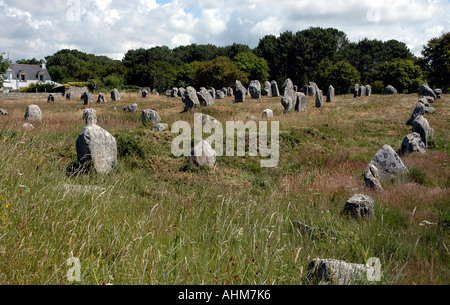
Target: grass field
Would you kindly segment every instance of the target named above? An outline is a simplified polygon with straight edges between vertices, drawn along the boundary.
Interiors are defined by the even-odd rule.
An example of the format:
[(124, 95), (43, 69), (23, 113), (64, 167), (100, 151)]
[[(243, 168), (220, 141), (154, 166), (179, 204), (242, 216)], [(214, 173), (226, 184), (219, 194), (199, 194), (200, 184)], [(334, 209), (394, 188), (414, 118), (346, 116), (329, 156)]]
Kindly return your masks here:
[[(250, 114), (260, 118), (264, 108), (274, 109), (274, 120), (280, 121), (280, 160), (277, 168), (260, 168), (260, 157), (218, 157), (215, 169), (191, 167), (186, 157), (173, 157), (170, 143), (177, 136), (168, 131), (158, 133), (141, 124), (141, 109), (155, 109), (169, 126), (179, 119), (193, 123), (193, 113), (184, 113), (181, 99), (162, 96), (143, 99), (135, 93), (123, 94), (121, 101), (89, 105), (97, 111), (98, 124), (116, 137), (119, 151), (117, 168), (107, 176), (73, 171), (77, 163), (75, 140), (83, 126), (82, 113), (85, 106), (78, 100), (47, 103), (45, 99), (0, 100), (0, 107), (8, 110), (9, 116), (0, 116), (0, 284), (252, 284), (298, 285), (309, 284), (306, 267), (313, 258), (334, 258), (353, 263), (365, 263), (370, 256), (381, 259), (383, 277), (379, 284), (450, 284), (449, 236), (450, 232), (450, 97), (445, 95), (434, 103), (437, 113), (425, 115), (435, 132), (426, 155), (413, 154), (401, 157), (410, 172), (410, 176), (383, 182), (384, 192), (374, 192), (364, 187), (363, 171), (375, 153), (386, 143), (398, 151), (404, 138), (412, 129), (406, 124), (419, 99), (417, 95), (373, 96), (355, 99), (351, 95), (340, 96), (320, 109), (314, 107), (315, 102), (308, 96), (307, 112), (285, 114), (279, 98), (264, 97), (259, 100), (248, 99), (236, 105), (231, 98), (216, 100), (213, 106), (195, 110), (215, 117), (221, 122), (243, 120)], [(340, 214), (345, 203), (354, 193), (364, 193), (375, 199), (375, 219), (362, 221), (346, 218)], [(44, 120), (29, 131), (21, 130), (25, 110), (28, 104), (40, 105)], [(301, 234), (294, 225), (295, 220), (331, 231), (340, 231), (340, 238), (317, 237)], [(70, 282), (67, 277), (69, 257), (80, 258), (81, 282)], [(138, 113), (125, 113), (120, 109), (135, 102), (139, 105)]]

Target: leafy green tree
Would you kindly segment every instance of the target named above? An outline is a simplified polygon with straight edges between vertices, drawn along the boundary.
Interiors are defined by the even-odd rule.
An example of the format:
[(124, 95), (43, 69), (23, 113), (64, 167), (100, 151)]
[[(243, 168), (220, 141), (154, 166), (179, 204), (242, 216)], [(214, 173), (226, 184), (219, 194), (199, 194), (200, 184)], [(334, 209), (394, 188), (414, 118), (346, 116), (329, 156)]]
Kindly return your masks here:
[(198, 68), (195, 73), (194, 88), (207, 87), (221, 88), (226, 87), (234, 87), (236, 80), (240, 80), (244, 84), (248, 83), (248, 79), (245, 73), (241, 71), (233, 61), (227, 57), (220, 57), (220, 56), (210, 61), (204, 62), (199, 64)]
[(230, 58), (231, 59), (235, 58), (238, 54), (243, 53), (247, 53), (252, 51), (248, 45), (242, 44), (234, 43), (230, 46), (222, 47), (218, 48), (218, 56), (225, 56)]
[(360, 82), (360, 77), (359, 73), (356, 68), (349, 63), (345, 61), (340, 61), (334, 64), (327, 58), (320, 63), (314, 75), (314, 79), (320, 88), (328, 88), (329, 85), (333, 85), (336, 94), (345, 94), (350, 93), (351, 88), (353, 88), (355, 84)]
[(33, 59), (21, 59), (16, 61), (17, 64), (23, 64), (36, 65), (40, 64), (40, 61), (35, 58), (31, 58)]
[(421, 65), (424, 69), (430, 86), (444, 88), (445, 91), (447, 91), (450, 85), (450, 32), (447, 32), (439, 37), (431, 39), (423, 48), (421, 53), (422, 57), (419, 61)]
[(380, 80), (385, 84), (389, 84), (395, 87), (399, 92), (408, 93), (416, 93), (424, 82), (423, 74), (421, 68), (415, 64), (413, 60), (395, 59), (387, 63), (384, 63), (379, 66), (379, 71), (378, 80)]
[(247, 74), (249, 80), (258, 80), (265, 83), (269, 78), (269, 68), (265, 59), (258, 57), (252, 52), (247, 52), (245, 53), (239, 53), (233, 60), (239, 69), (240, 70)]

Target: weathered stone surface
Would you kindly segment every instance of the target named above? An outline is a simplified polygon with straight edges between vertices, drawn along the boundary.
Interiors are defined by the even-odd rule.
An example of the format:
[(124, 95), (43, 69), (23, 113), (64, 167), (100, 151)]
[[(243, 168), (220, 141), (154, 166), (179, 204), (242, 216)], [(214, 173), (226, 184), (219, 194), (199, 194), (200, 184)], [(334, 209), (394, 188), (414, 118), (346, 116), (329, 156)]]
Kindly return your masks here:
[(216, 125), (220, 125), (220, 123), (218, 120), (211, 116), (206, 114), (196, 113), (194, 117), (194, 124), (201, 124), (203, 125), (210, 122), (212, 123), (212, 126)]
[(178, 97), (183, 97), (184, 93), (186, 90), (184, 87), (180, 87), (178, 90)]
[(419, 115), (411, 122), (412, 128), (412, 132), (415, 132), (419, 134), (425, 146), (428, 146), (428, 139), (433, 136), (434, 130), (430, 126), (428, 121), (423, 115)]
[(84, 127), (81, 132), (76, 141), (76, 149), (78, 160), (82, 165), (92, 165), (97, 172), (101, 174), (107, 174), (112, 170), (117, 163), (117, 146), (116, 139), (107, 131), (95, 124), (91, 124)]
[(88, 108), (83, 111), (83, 120), (85, 121), (85, 125), (96, 124), (97, 124), (97, 119), (96, 110), (92, 108)]
[(26, 123), (26, 122), (22, 124), (21, 128), (25, 130), (30, 130), (34, 129), (34, 126), (30, 123)]
[(359, 85), (358, 92), (358, 97), (362, 97), (366, 96), (366, 87), (362, 85), (360, 87)]
[(264, 87), (261, 91), (261, 95), (264, 96), (270, 96), (271, 94), (271, 86), (270, 82), (266, 81), (264, 83)]
[(373, 159), (368, 163), (375, 166), (378, 170), (381, 178), (388, 178), (397, 176), (403, 174), (408, 174), (409, 172), (405, 166), (402, 161), (392, 147), (388, 145), (384, 145), (375, 155)]
[(333, 102), (335, 97), (335, 90), (333, 86), (331, 84), (328, 88), (327, 97), (326, 102)]
[(308, 92), (308, 96), (314, 97), (317, 96), (317, 91), (318, 93), (319, 89), (318, 85), (314, 82), (309, 82), (309, 84), (307, 88)]
[(401, 150), (401, 154), (410, 153), (418, 153), (425, 154), (426, 152), (426, 147), (424, 143), (421, 138), (420, 134), (414, 132), (406, 136), (402, 143)]
[(50, 93), (47, 99), (47, 102), (52, 103), (52, 102), (56, 102), (58, 100), (59, 96), (59, 95), (51, 93), (51, 95)]
[(197, 91), (197, 97), (200, 105), (203, 106), (210, 106), (214, 104), (214, 101), (210, 93), (207, 89), (202, 87), (198, 93)]
[(366, 279), (366, 274), (369, 270), (371, 275), (373, 273), (373, 267), (367, 267), (363, 264), (356, 264), (334, 259), (326, 259), (314, 258), (309, 264), (308, 277), (311, 281), (323, 284), (329, 284), (350, 285), (355, 283), (362, 282)]
[(433, 98), (433, 102), (435, 98), (436, 100), (436, 95), (432, 89), (426, 84), (423, 84), (419, 90), (419, 96), (423, 97), (428, 96)]
[(299, 112), (303, 112), (306, 111), (306, 105), (307, 101), (306, 96), (303, 92), (298, 92), (296, 93), (297, 97), (295, 107), (295, 111)]
[(359, 84), (355, 84), (354, 89), (353, 95), (354, 93), (354, 98), (357, 98), (359, 93), (359, 86), (360, 88)]
[(214, 167), (216, 159), (216, 153), (209, 143), (208, 142), (203, 140), (196, 145), (191, 152), (190, 161), (199, 166), (203, 166)]
[(142, 123), (144, 126), (149, 126), (147, 125), (151, 124), (155, 125), (161, 122), (161, 119), (159, 113), (154, 110), (150, 109), (146, 109), (142, 111), (142, 115), (141, 119)]
[(252, 80), (249, 85), (249, 91), (250, 95), (253, 99), (257, 99), (261, 98), (261, 85), (259, 81), (257, 80)]
[(269, 119), (273, 118), (273, 111), (270, 109), (265, 109), (262, 114), (262, 118), (265, 119)]
[(256, 121), (259, 119), (257, 117), (253, 116), (248, 116), (247, 115), (246, 120)]
[(322, 90), (321, 91), (320, 89), (316, 91), (316, 105), (314, 105), (318, 108), (323, 107), (324, 103), (324, 100)]
[(240, 81), (236, 80), (235, 87), (236, 85), (235, 92), (235, 102), (243, 102), (245, 101), (246, 91), (245, 87), (242, 85)]
[(376, 190), (383, 190), (382, 186), (379, 180), (380, 179), (380, 175), (378, 170), (375, 165), (371, 164), (369, 164), (366, 168), (365, 172), (364, 173), (364, 182), (366, 187)]
[(227, 96), (230, 97), (234, 95), (234, 92), (232, 88), (230, 87), (228, 87), (227, 90)]
[(123, 108), (123, 111), (128, 112), (134, 113), (137, 112), (138, 108), (138, 104), (137, 103), (133, 103), (132, 105), (127, 106)]
[(151, 94), (157, 96), (159, 96), (159, 94), (157, 90), (156, 89), (152, 89)]
[(436, 93), (436, 98), (439, 99), (443, 98), (441, 97), (443, 92), (441, 91), (443, 90), (438, 88), (434, 90), (435, 95)]
[(83, 104), (85, 105), (89, 105), (88, 104), (93, 102), (93, 95), (89, 92), (83, 92), (83, 94), (81, 96), (81, 100), (83, 100)]
[(212, 99), (214, 100), (216, 95), (216, 91), (215, 88), (211, 87), (209, 90), (209, 94), (210, 94)]
[(348, 215), (354, 218), (367, 218), (374, 217), (374, 200), (369, 196), (361, 194), (355, 194), (349, 199), (348, 199), (344, 207), (343, 214)]
[(187, 87), (183, 97), (182, 98), (183, 103), (185, 104), (185, 110), (183, 111), (191, 111), (200, 104), (198, 99), (196, 90), (192, 87), (190, 86), (188, 87)]
[(294, 90), (292, 81), (288, 78), (285, 82), (283, 86), (283, 96), (281, 100), (281, 102), (284, 108), (285, 108), (284, 112), (287, 113), (291, 111), (294, 108), (297, 98), (296, 92)]
[(272, 97), (276, 97), (280, 96), (280, 94), (278, 86), (276, 81), (274, 80), (272, 80), (271, 85), (271, 93)]
[(214, 98), (219, 99), (224, 99), (225, 97), (225, 93), (221, 90), (217, 90), (216, 93), (216, 97)]
[(68, 100), (75, 98), (75, 94), (74, 91), (72, 91), (68, 92), (65, 96), (67, 101)]
[(370, 97), (372, 93), (372, 89), (370, 85), (366, 85), (366, 96)]
[(417, 104), (412, 114), (410, 119), (408, 120), (407, 125), (412, 125), (412, 123), (417, 116), (422, 115), (422, 117), (425, 113), (425, 104), (429, 105), (429, 104), (426, 99), (421, 99)]
[(39, 122), (42, 120), (42, 114), (41, 110), (38, 105), (32, 104), (26, 108), (25, 119), (25, 120)]
[(154, 131), (161, 132), (167, 130), (168, 130), (168, 124), (164, 123), (159, 123), (155, 125), (153, 129)]
[(120, 99), (120, 95), (118, 90), (117, 89), (113, 89), (111, 92), (111, 100), (114, 101), (119, 101)]
[(142, 90), (140, 95), (141, 95), (142, 98), (146, 98), (148, 94), (148, 91), (144, 89), (145, 90)]
[(396, 94), (398, 93), (396, 89), (393, 86), (389, 85), (384, 89), (383, 94), (384, 95), (389, 95)]
[(8, 112), (4, 109), (0, 109), (0, 114), (3, 115), (8, 115)]
[(430, 103), (434, 103), (435, 100), (436, 99), (431, 96), (424, 96), (426, 97), (422, 97), (424, 98)]
[(175, 98), (173, 97), (178, 97), (178, 95), (179, 89), (177, 87), (173, 87), (170, 93), (170, 97)]
[(101, 102), (105, 103), (106, 102), (106, 98), (104, 93), (100, 92), (99, 93), (97, 100), (97, 103), (103, 103)]

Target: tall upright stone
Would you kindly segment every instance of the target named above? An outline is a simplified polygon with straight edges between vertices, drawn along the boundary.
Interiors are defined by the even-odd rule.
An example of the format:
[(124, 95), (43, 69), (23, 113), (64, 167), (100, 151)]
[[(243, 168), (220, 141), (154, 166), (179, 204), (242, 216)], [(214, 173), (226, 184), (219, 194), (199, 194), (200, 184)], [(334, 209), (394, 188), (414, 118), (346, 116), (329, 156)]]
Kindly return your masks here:
[(97, 124), (97, 119), (96, 110), (92, 108), (88, 108), (83, 111), (83, 118), (85, 122), (85, 125)]
[(144, 126), (155, 125), (161, 122), (161, 119), (159, 113), (154, 110), (150, 109), (146, 109), (142, 111), (142, 115), (141, 119)]
[(366, 93), (366, 96), (370, 97), (372, 93), (372, 89), (370, 85), (366, 85), (366, 91), (365, 89)]
[(294, 90), (292, 81), (288, 78), (285, 82), (283, 86), (283, 98), (282, 96), (281, 102), (284, 108), (285, 108), (284, 113), (288, 113), (289, 112), (294, 108), (297, 98), (296, 92)]
[(324, 103), (324, 100), (322, 90), (318, 89), (318, 91), (316, 91), (316, 107), (318, 108), (323, 107)]
[(360, 87), (359, 85), (358, 92), (358, 97), (365, 97), (366, 95), (366, 87), (362, 85)]
[(42, 119), (42, 113), (40, 107), (34, 104), (30, 104), (32, 105), (27, 106), (24, 118), (25, 118), (25, 120), (36, 122), (40, 122)]
[(303, 112), (306, 111), (306, 104), (307, 100), (306, 99), (306, 95), (302, 92), (297, 92), (296, 95), (297, 97), (295, 107), (295, 111), (299, 112)]
[(434, 100), (437, 97), (435, 93), (428, 85), (429, 84), (423, 84), (419, 90), (419, 96), (424, 97), (432, 97), (434, 102)]
[(328, 88), (327, 97), (326, 102), (333, 102), (334, 100), (335, 94), (335, 90), (333, 86), (331, 84)]
[(252, 80), (249, 85), (249, 91), (251, 98), (256, 99), (262, 98), (261, 97), (261, 86), (259, 81), (257, 80)]
[(111, 100), (114, 101), (119, 101), (120, 99), (120, 95), (119, 91), (115, 88), (111, 91)]
[(429, 138), (433, 136), (434, 130), (430, 126), (428, 120), (422, 115), (418, 115), (412, 122), (412, 130), (413, 134), (415, 132), (419, 134), (425, 146), (428, 146), (428, 142)]
[(206, 88), (202, 87), (199, 92), (196, 93), (200, 105), (203, 106), (210, 106), (214, 104), (214, 100), (211, 95), (209, 91)]
[(383, 94), (384, 95), (391, 95), (396, 94), (398, 93), (396, 89), (393, 86), (389, 85), (384, 89)]
[(280, 94), (278, 86), (276, 81), (274, 80), (272, 80), (271, 85), (271, 91), (272, 97), (276, 97), (280, 96)]
[(101, 92), (100, 91), (97, 99), (97, 103), (105, 103), (106, 101), (105, 94)]
[(241, 83), (239, 80), (236, 80), (235, 87), (235, 102), (244, 102), (245, 100), (246, 93), (246, 89)]
[(271, 86), (270, 82), (266, 81), (264, 83), (264, 87), (261, 92), (262, 96), (270, 96), (271, 94)]
[(182, 98), (182, 102), (184, 103), (185, 107), (184, 111), (191, 111), (200, 104), (199, 100), (198, 99), (197, 93), (195, 89), (193, 87), (189, 86), (190, 87), (187, 87)]
[(353, 95), (354, 93), (354, 98), (357, 98), (359, 93), (359, 86), (360, 88), (359, 84), (355, 84), (354, 89)]

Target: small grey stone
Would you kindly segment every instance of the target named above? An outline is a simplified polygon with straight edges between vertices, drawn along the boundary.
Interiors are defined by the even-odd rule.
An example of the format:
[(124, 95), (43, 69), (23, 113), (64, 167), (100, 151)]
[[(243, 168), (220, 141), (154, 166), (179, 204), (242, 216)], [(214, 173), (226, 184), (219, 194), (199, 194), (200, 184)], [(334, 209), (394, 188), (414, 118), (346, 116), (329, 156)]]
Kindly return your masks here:
[(263, 111), (262, 116), (263, 119), (269, 119), (273, 118), (273, 111), (271, 109), (267, 109)]
[(384, 95), (389, 95), (396, 94), (398, 93), (396, 89), (393, 86), (389, 85), (384, 89), (383, 94)]
[(25, 120), (39, 122), (42, 120), (42, 114), (41, 110), (38, 105), (32, 104), (27, 107), (25, 115)]
[(149, 126), (147, 125), (151, 124), (155, 125), (161, 122), (161, 119), (159, 113), (154, 110), (150, 109), (146, 109), (142, 111), (142, 122), (144, 126)]
[(350, 215), (354, 218), (369, 218), (374, 216), (374, 200), (370, 197), (366, 195), (360, 194), (354, 194), (351, 198), (347, 200), (346, 205), (345, 203), (343, 214)]
[(97, 124), (97, 119), (96, 110), (92, 108), (88, 108), (83, 111), (83, 118), (85, 121), (85, 125), (96, 124)]
[(261, 98), (261, 85), (259, 81), (257, 80), (252, 80), (250, 83), (249, 87), (249, 91), (250, 95), (253, 99), (257, 99)]
[(168, 129), (168, 124), (164, 123), (159, 123), (155, 125), (153, 129), (155, 131), (160, 132), (164, 131)]
[(409, 172), (397, 154), (392, 148), (392, 147), (388, 145), (384, 145), (375, 155), (373, 159), (371, 160), (369, 164), (373, 164), (378, 170), (381, 178), (388, 178), (395, 177), (402, 174), (409, 174)]
[(123, 108), (123, 111), (128, 112), (134, 113), (137, 112), (138, 108), (138, 107), (137, 103), (134, 103), (134, 104), (127, 106)]
[(205, 165), (210, 167), (214, 167), (216, 159), (216, 153), (209, 143), (208, 142), (203, 140), (197, 144), (191, 152), (190, 159), (193, 163), (199, 166), (201, 166)]
[(428, 146), (428, 139), (433, 136), (434, 131), (430, 126), (427, 119), (422, 115), (418, 115), (411, 123), (412, 127), (412, 132), (415, 132), (419, 134), (425, 146)]
[(21, 128), (26, 130), (30, 130), (34, 129), (34, 126), (32, 124), (28, 123), (23, 123), (21, 127)]
[(0, 109), (0, 114), (3, 115), (8, 115), (8, 112), (4, 109)]
[[(315, 258), (309, 263), (308, 278), (314, 282), (318, 282), (322, 284), (326, 284), (331, 283), (331, 284), (348, 285), (355, 283), (364, 281), (369, 268), (364, 264), (360, 264), (348, 263), (344, 261), (333, 259), (323, 259)], [(371, 270), (371, 274), (374, 272)]]
[(378, 170), (375, 165), (371, 164), (369, 164), (366, 168), (365, 172), (364, 173), (364, 182), (366, 187), (376, 190), (383, 190), (382, 186), (379, 180), (380, 179), (380, 175)]
[(239, 80), (236, 80), (235, 87), (236, 85), (235, 92), (235, 102), (243, 102), (245, 101), (246, 91), (245, 87), (243, 86)]
[(426, 152), (426, 147), (422, 140), (420, 135), (418, 133), (414, 132), (406, 136), (402, 143), (401, 150), (401, 154), (410, 153), (418, 153), (425, 154)]
[(104, 93), (100, 92), (99, 93), (97, 100), (97, 103), (104, 103), (106, 102), (106, 98)]
[(114, 101), (119, 101), (120, 99), (120, 94), (119, 92), (116, 88), (112, 90), (111, 93), (111, 100)]

